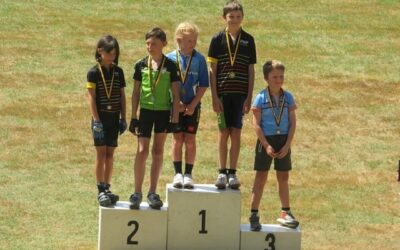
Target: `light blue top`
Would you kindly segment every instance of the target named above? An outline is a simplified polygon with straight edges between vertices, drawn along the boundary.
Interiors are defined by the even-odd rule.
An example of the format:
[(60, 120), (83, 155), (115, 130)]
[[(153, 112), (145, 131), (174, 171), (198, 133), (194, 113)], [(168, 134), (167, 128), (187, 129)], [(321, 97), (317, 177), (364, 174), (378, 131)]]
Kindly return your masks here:
[[(262, 129), (265, 136), (276, 135), (278, 127), (275, 121), (274, 115), (271, 108), (270, 101), (270, 97), (267, 89), (263, 89), (255, 98), (253, 105), (253, 109), (261, 110), (261, 119), (260, 126)], [(281, 121), (279, 126), (280, 134), (288, 134), (289, 130), (289, 110), (296, 109), (295, 101), (291, 93), (287, 91), (283, 91), (283, 95), (280, 96), (278, 106), (274, 100), (273, 103), (273, 107), (275, 111), (275, 115), (278, 117), (280, 112), (279, 108), (283, 100), (283, 96), (285, 96), (285, 101)]]
[[(205, 57), (195, 50), (194, 52), (190, 66), (189, 71), (187, 74), (185, 84), (183, 84), (181, 79), (180, 84), (180, 100), (185, 104), (190, 104), (196, 95), (197, 87), (209, 87), (208, 71), (206, 62)], [(187, 65), (189, 61), (190, 55), (186, 56), (186, 57), (179, 53), (180, 57), (180, 62), (181, 68), (183, 72), (182, 73), (186, 72)], [(165, 55), (170, 59), (177, 63), (177, 54), (175, 50)]]

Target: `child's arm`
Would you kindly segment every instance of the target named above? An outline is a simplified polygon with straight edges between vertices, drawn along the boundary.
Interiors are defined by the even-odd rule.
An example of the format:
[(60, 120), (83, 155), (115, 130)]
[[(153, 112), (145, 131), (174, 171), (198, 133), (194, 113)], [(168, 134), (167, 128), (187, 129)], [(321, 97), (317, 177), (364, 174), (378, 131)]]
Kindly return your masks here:
[(120, 90), (121, 94), (121, 119), (126, 119), (126, 101), (125, 88), (121, 88)]
[(134, 87), (132, 93), (132, 98), (131, 102), (132, 108), (131, 115), (131, 119), (137, 119), (137, 111), (139, 104), (140, 96), (140, 92), (141, 82), (136, 80), (134, 80)]
[(212, 103), (214, 112), (218, 113), (222, 113), (223, 111), (223, 106), (221, 102), (218, 97), (217, 92), (217, 75), (216, 77), (217, 71), (217, 64), (215, 63), (211, 63), (209, 73), (210, 83), (211, 87), (212, 99)]
[(247, 114), (250, 110), (251, 106), (252, 96), (253, 92), (255, 75), (254, 64), (250, 64), (248, 68), (249, 75), (248, 88), (248, 92), (247, 97), (244, 103), (243, 108), (243, 113)]
[(189, 105), (187, 106), (186, 107), (184, 114), (185, 115), (191, 115), (193, 114), (195, 109), (201, 100), (203, 96), (207, 89), (207, 87), (199, 87), (196, 93), (195, 97)]
[(95, 88), (88, 88), (88, 94), (90, 110), (93, 118), (94, 122), (99, 122), (100, 120), (98, 113), (96, 102), (96, 92)]
[(261, 114), (260, 110), (256, 109), (253, 109), (253, 128), (254, 128), (258, 139), (265, 149), (268, 155), (269, 155), (273, 158), (275, 158), (277, 155), (271, 145), (269, 145), (260, 126), (261, 120)]
[(171, 83), (171, 86), (173, 98), (173, 110), (171, 122), (174, 123), (178, 123), (179, 121), (179, 105), (180, 101), (179, 90), (179, 82), (177, 81), (175, 81)]
[(287, 140), (285, 144), (278, 153), (278, 154), (277, 158), (280, 159), (286, 156), (290, 148), (292, 140), (293, 140), (296, 128), (296, 116), (295, 109), (290, 110), (289, 108), (289, 131)]

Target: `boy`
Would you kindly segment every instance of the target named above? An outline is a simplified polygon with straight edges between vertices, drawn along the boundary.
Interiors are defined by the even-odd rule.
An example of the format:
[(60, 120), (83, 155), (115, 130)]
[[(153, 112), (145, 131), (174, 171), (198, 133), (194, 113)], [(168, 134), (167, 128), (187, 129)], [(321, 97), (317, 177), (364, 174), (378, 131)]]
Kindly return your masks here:
[[(179, 125), (180, 129), (173, 134), (172, 155), (175, 174), (172, 185), (176, 188), (184, 188), (193, 189), (192, 170), (196, 155), (196, 134), (199, 123), (200, 115), (200, 101), (209, 85), (207, 65), (204, 56), (195, 50), (198, 34), (198, 29), (196, 25), (187, 22), (183, 22), (178, 25), (175, 32), (175, 38), (178, 48), (166, 56), (177, 63), (180, 76), (179, 92), (180, 94)], [(185, 168), (184, 175), (182, 175), (182, 148), (184, 143), (185, 145)]]
[(260, 231), (261, 225), (259, 222), (258, 209), (271, 164), (273, 159), (277, 178), (279, 195), (282, 209), (281, 216), (277, 221), (283, 226), (292, 228), (296, 228), (299, 224), (290, 211), (289, 198), (289, 172), (291, 168), (290, 146), (296, 129), (296, 116), (295, 111), (297, 107), (293, 97), (289, 92), (282, 89), (284, 81), (284, 73), (285, 67), (281, 62), (273, 60), (265, 63), (263, 67), (264, 78), (268, 84), (267, 88), (261, 91), (256, 97), (253, 104), (253, 124), (258, 140), (257, 139), (254, 169), (256, 172), (251, 199), (251, 207), (250, 226), (252, 231)]
[[(250, 109), (251, 102), (254, 83), (254, 65), (256, 62), (256, 50), (253, 37), (241, 28), (244, 14), (242, 5), (238, 1), (234, 0), (228, 2), (223, 9), (223, 17), (227, 25), (225, 29), (219, 32), (213, 37), (210, 45), (207, 59), (210, 64), (210, 78), (212, 97), (213, 110), (218, 114), (219, 136), (218, 142), (219, 160), (220, 167), (218, 176), (215, 184), (218, 189), (225, 189), (227, 183), (231, 189), (237, 189), (241, 186), (236, 174), (237, 164), (240, 151), (240, 145), (242, 122), (243, 114), (247, 114)], [(229, 152), (229, 158), (230, 168), (227, 170), (228, 142), (229, 137), (231, 140), (231, 146)]]
[[(167, 43), (165, 32), (159, 28), (154, 28), (145, 35), (147, 52), (148, 50), (149, 55), (136, 63), (133, 77), (134, 81), (134, 87), (132, 95), (132, 117), (129, 128), (131, 132), (138, 136), (138, 144), (136, 156), (134, 164), (135, 190), (129, 199), (131, 203), (131, 208), (135, 209), (139, 209), (142, 198), (142, 185), (145, 173), (145, 166), (147, 157), (149, 153), (149, 146), (153, 125), (154, 127), (154, 138), (151, 152), (152, 156), (152, 161), (150, 177), (150, 186), (147, 198), (149, 206), (154, 209), (158, 209), (164, 205), (156, 191), (157, 184), (163, 161), (164, 144), (167, 136), (167, 130), (174, 131), (178, 122), (179, 90), (177, 69), (175, 63), (166, 57), (162, 51)], [(171, 106), (170, 95), (171, 89), (173, 98), (172, 119), (172, 123), (169, 123)], [(137, 119), (137, 110), (140, 102), (140, 112), (139, 119)]]

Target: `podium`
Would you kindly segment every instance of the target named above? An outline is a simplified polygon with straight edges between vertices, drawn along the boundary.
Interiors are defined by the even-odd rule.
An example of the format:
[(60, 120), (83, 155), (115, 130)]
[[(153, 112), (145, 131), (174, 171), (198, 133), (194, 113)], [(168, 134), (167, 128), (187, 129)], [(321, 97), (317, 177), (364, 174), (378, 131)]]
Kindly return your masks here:
[(167, 208), (163, 207), (159, 210), (155, 210), (150, 208), (147, 203), (142, 202), (139, 210), (129, 210), (129, 202), (119, 202), (112, 208), (104, 207), (100, 207), (99, 230), (99, 235), (98, 250), (123, 250), (127, 249), (148, 250), (155, 250), (166, 249), (167, 233)]
[(240, 191), (231, 189), (219, 190), (213, 185), (194, 185), (194, 189), (190, 190), (186, 189), (175, 189), (169, 184), (167, 185), (168, 217), (168, 241), (167, 243), (168, 249), (179, 250), (185, 250), (189, 249), (194, 250), (208, 249), (229, 250), (239, 250), (240, 236)]
[(218, 190), (214, 185), (206, 184), (194, 185), (194, 190), (173, 188), (171, 184), (167, 184), (166, 189), (167, 197), (166, 202), (160, 210), (151, 209), (146, 202), (142, 202), (139, 210), (129, 210), (129, 202), (123, 201), (117, 202), (115, 207), (99, 207), (99, 233), (98, 250), (126, 249), (141, 250), (188, 250), (240, 250), (301, 250), (301, 228), (292, 229), (273, 224), (263, 224), (261, 231), (257, 232), (250, 231), (249, 223), (241, 225), (241, 195), (240, 190), (233, 190), (228, 188), (224, 190)]
[(275, 249), (280, 250), (301, 250), (301, 233), (300, 228), (292, 229), (273, 224), (262, 224), (262, 229), (258, 232), (250, 231), (250, 224), (241, 224), (241, 237), (240, 250), (271, 250)]

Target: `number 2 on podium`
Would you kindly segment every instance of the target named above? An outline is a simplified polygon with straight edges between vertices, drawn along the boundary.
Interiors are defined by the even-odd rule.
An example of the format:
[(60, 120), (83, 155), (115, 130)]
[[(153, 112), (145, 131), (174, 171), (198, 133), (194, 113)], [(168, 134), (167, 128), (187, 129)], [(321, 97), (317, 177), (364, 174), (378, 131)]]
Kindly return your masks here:
[(199, 214), (201, 217), (201, 231), (200, 229), (199, 234), (206, 234), (209, 232), (205, 229), (206, 225), (206, 210), (201, 210), (199, 213)]

